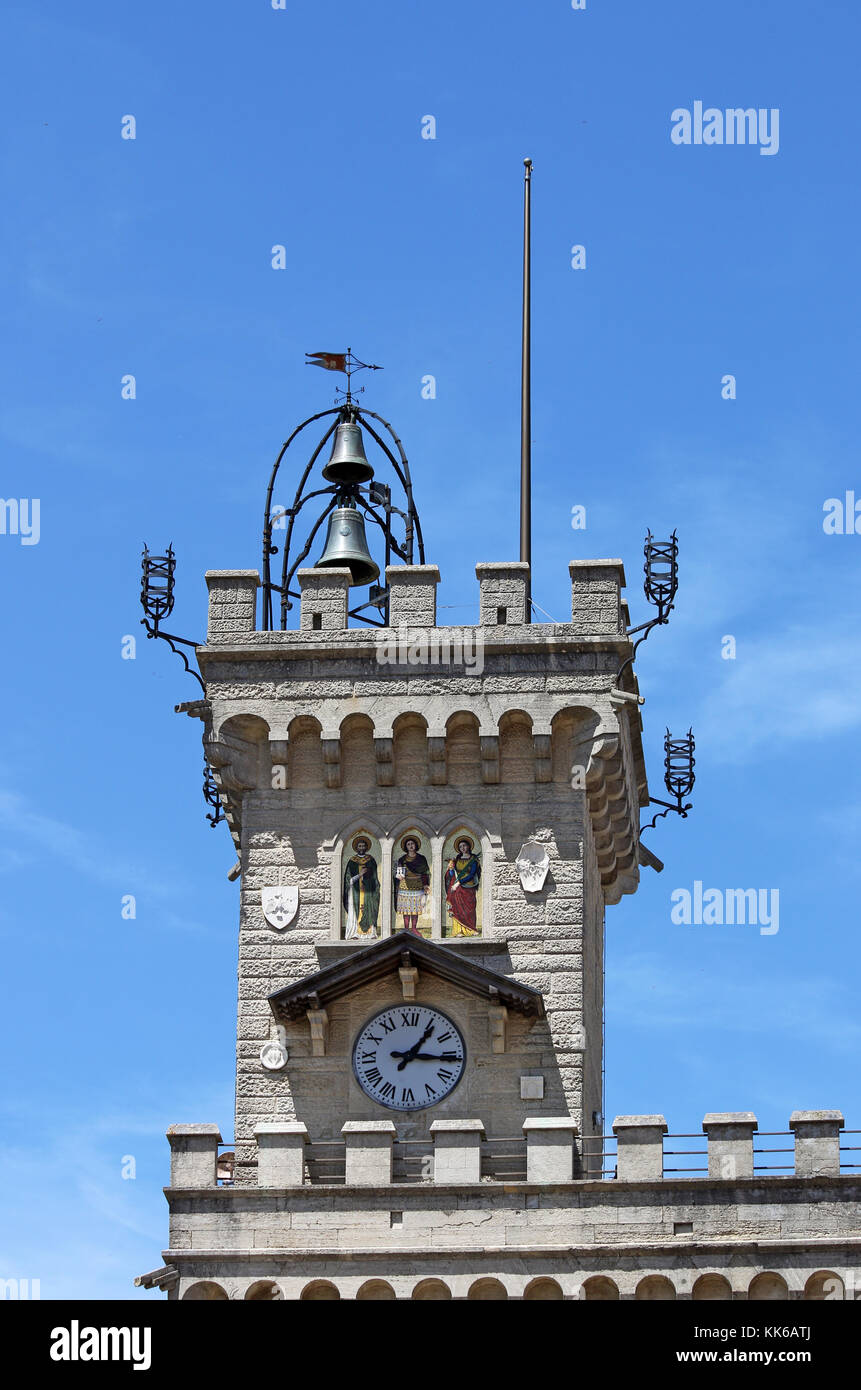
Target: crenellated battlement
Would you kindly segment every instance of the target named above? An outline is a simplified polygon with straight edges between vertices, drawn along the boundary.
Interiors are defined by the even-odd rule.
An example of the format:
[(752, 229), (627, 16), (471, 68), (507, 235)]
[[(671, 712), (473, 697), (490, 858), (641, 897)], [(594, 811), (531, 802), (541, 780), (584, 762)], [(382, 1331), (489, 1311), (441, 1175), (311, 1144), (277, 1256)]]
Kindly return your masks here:
[[(787, 1134), (757, 1134), (756, 1117), (748, 1112), (706, 1115), (701, 1126), (707, 1144), (691, 1154), (692, 1135), (668, 1135), (663, 1116), (617, 1116), (611, 1137), (583, 1141), (568, 1118), (525, 1119), (522, 1146), (514, 1153), (511, 1139), (488, 1137), (480, 1121), (437, 1122), (425, 1146), (403, 1145), (394, 1122), (346, 1123), (340, 1144), (313, 1145), (303, 1124), (281, 1122), (258, 1125), (256, 1184), (234, 1187), (216, 1126), (176, 1126), (171, 1129), (171, 1237), (160, 1279), (171, 1280), (175, 1296), (194, 1298), (519, 1298), (607, 1300), (856, 1299), (861, 1291), (861, 1249), (857, 1235), (861, 1190), (855, 1134), (841, 1150), (842, 1114), (834, 1111), (794, 1111)], [(582, 1175), (579, 1156), (583, 1144), (600, 1144), (608, 1162), (604, 1178)], [(213, 1234), (230, 1220), (231, 1246), (214, 1245)]]
[[(483, 630), (520, 628), (537, 642), (550, 636), (621, 640), (627, 648), (625, 629), (625, 604), (621, 592), (625, 585), (624, 566), (620, 559), (570, 561), (570, 619), (560, 622), (525, 621), (529, 566), (520, 562), (480, 562), (475, 566), (479, 585), (479, 626)], [(296, 571), (301, 593), (298, 629), (292, 630), (256, 630), (256, 598), (261, 579), (257, 570), (213, 570), (206, 573), (209, 596), (208, 646), (232, 646), (250, 638), (255, 645), (290, 647), (302, 633), (319, 632), (355, 640), (374, 635), (366, 628), (348, 627), (348, 604), (351, 575), (347, 568), (307, 568)], [(437, 627), (436, 591), (441, 572), (433, 565), (387, 567), (385, 576), (389, 593), (389, 626)]]

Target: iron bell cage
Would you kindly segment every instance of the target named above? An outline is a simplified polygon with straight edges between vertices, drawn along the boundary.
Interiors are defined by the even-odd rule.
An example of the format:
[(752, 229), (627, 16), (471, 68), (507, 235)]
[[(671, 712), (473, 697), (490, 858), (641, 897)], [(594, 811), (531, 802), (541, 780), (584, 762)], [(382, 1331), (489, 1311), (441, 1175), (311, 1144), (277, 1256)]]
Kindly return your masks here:
[[(262, 538), (262, 621), (264, 630), (287, 629), (289, 614), (300, 595), (295, 585), (297, 572), (314, 549), (324, 521), (329, 523), (326, 540), (318, 560), (309, 562), (318, 568), (345, 566), (351, 571), (351, 588), (368, 587), (368, 599), (349, 609), (350, 615), (372, 626), (388, 626), (389, 597), (386, 585), (374, 583), (381, 573), (368, 548), (364, 523), (381, 530), (384, 540), (384, 579), (387, 566), (395, 561), (408, 565), (425, 562), (424, 543), (414, 498), (408, 460), (401, 441), (390, 424), (375, 412), (348, 401), (303, 420), (284, 443), (273, 466), (267, 488)], [(330, 421), (304, 466), (291, 507), (281, 507), (273, 502), (280, 469), (291, 447), (308, 427), (321, 420)], [(363, 430), (376, 445), (393, 477), (393, 485), (378, 480), (365, 454)], [(326, 499), (301, 544), (300, 514), (313, 499)], [(332, 451), (321, 474), (327, 485), (315, 488), (312, 475), (322, 452), (332, 439)], [(273, 578), (272, 558), (280, 555), (280, 579)], [(393, 486), (402, 505), (393, 502)]]

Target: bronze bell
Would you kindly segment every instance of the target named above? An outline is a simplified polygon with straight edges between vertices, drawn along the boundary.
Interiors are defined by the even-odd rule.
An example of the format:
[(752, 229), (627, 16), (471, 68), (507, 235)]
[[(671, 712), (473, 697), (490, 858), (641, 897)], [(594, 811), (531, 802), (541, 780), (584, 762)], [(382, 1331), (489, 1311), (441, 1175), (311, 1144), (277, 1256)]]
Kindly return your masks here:
[(340, 422), (336, 428), (330, 459), (323, 471), (323, 477), (331, 482), (344, 485), (351, 485), (369, 481), (373, 476), (373, 470), (366, 457), (361, 428), (356, 422)]
[(360, 586), (371, 583), (379, 577), (380, 570), (370, 554), (366, 538), (364, 520), (348, 492), (338, 497), (339, 504), (329, 517), (328, 531), (323, 553), (316, 563), (316, 568), (328, 568), (345, 567), (351, 571), (351, 586)]

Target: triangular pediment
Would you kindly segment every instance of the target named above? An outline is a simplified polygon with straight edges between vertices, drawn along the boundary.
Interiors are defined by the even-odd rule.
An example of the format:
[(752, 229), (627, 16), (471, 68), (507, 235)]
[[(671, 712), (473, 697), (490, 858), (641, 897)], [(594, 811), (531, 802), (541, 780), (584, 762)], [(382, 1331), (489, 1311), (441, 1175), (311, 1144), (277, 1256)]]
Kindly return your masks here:
[(406, 931), (400, 931), (376, 943), (353, 951), (349, 956), (269, 995), (268, 999), (274, 1016), (283, 1023), (305, 1017), (308, 1010), (324, 1009), (338, 998), (405, 968), (436, 976), (474, 995), (532, 1018), (543, 1018), (545, 1013), (542, 995), (538, 990), (464, 958), (456, 948), (419, 937)]

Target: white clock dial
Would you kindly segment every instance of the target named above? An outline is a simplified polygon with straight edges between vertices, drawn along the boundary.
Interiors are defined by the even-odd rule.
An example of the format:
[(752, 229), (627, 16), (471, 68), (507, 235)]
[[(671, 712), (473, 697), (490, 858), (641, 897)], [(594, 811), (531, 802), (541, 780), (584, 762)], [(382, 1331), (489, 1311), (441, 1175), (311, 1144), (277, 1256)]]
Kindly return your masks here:
[(402, 1111), (419, 1110), (438, 1103), (456, 1087), (465, 1070), (466, 1052), (464, 1040), (456, 1024), (439, 1010), (425, 1006), (407, 1003), (382, 1010), (372, 1017), (359, 1033), (353, 1048), (353, 1069), (360, 1088), (374, 1101), (390, 1109)]

